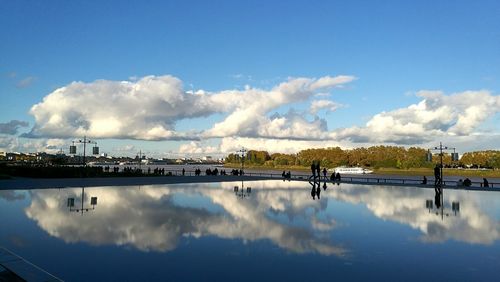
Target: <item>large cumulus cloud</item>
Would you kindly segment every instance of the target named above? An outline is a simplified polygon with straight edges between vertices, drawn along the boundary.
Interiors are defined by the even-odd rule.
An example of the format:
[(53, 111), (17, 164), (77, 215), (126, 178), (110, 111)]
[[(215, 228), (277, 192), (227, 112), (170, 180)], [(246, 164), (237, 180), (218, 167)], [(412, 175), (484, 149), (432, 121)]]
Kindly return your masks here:
[[(309, 120), (292, 112), (282, 115), (268, 115), (271, 111), (281, 106), (309, 99), (317, 92), (347, 83), (355, 79), (353, 76), (322, 77), (318, 79), (306, 78), (294, 78), (280, 84), (269, 90), (253, 88), (215, 92), (197, 91), (196, 93), (184, 91), (181, 80), (172, 76), (148, 76), (136, 81), (116, 81), (100, 80), (89, 83), (74, 82), (47, 95), (42, 101), (31, 108), (30, 113), (34, 116), (36, 124), (27, 136), (58, 138), (66, 138), (87, 135), (97, 138), (113, 138), (155, 140), (194, 140), (202, 138), (237, 136), (276, 138), (312, 138), (299, 129), (305, 126), (318, 132), (325, 130), (325, 122), (317, 118)], [(175, 129), (176, 122), (184, 119), (204, 117), (220, 112), (225, 116), (223, 120), (207, 128), (202, 132), (187, 131), (181, 132)]]
[[(74, 82), (51, 93), (29, 110), (35, 119), (35, 125), (26, 136), (45, 138), (72, 138), (86, 135), (95, 138), (105, 138), (151, 140), (187, 140), (192, 142), (181, 145), (179, 151), (183, 153), (225, 153), (233, 151), (233, 143), (240, 143), (237, 147), (247, 144), (272, 146), (275, 150), (266, 147), (262, 149), (275, 152), (296, 152), (302, 148), (336, 146), (351, 147), (378, 144), (423, 145), (438, 139), (456, 144), (461, 142), (465, 144), (485, 144), (478, 149), (491, 148), (490, 141), (498, 137), (498, 132), (486, 132), (481, 129), (488, 118), (498, 114), (500, 107), (500, 97), (486, 90), (446, 94), (440, 91), (421, 91), (416, 93), (420, 101), (409, 106), (374, 114), (364, 126), (329, 129), (327, 122), (319, 113), (334, 112), (343, 104), (325, 98), (331, 89), (341, 87), (357, 78), (353, 76), (328, 76), (317, 78), (291, 78), (268, 89), (251, 88), (224, 90), (216, 92), (203, 91), (185, 91), (181, 80), (175, 77), (167, 76), (148, 76), (132, 81), (118, 81), (100, 80), (88, 83)], [(197, 118), (195, 122), (202, 122), (201, 117), (215, 117), (206, 120), (212, 122), (197, 126), (198, 130), (176, 128), (179, 121)], [(293, 108), (298, 103), (303, 103), (310, 108), (302, 112)], [(16, 130), (21, 124), (11, 124), (9, 132)], [(222, 139), (219, 143), (202, 141)]]

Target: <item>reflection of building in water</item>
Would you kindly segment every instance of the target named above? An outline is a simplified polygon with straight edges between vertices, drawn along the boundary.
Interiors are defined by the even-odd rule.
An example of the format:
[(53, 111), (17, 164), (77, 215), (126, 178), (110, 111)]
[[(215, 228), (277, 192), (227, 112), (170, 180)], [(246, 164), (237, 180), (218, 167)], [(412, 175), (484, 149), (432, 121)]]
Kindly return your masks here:
[(233, 190), (235, 194), (238, 198), (245, 198), (250, 196), (251, 194), (251, 187), (244, 187), (244, 182), (242, 179), (241, 184), (241, 190), (239, 186), (234, 186)]
[(67, 199), (67, 207), (69, 207), (69, 211), (72, 212), (79, 212), (83, 215), (84, 212), (88, 212), (94, 210), (96, 205), (97, 205), (97, 197), (91, 197), (91, 200), (90, 205), (93, 207), (84, 207), (85, 195), (84, 187), (82, 187), (81, 198), (81, 204), (80, 208), (74, 208), (75, 206), (75, 198), (71, 197)]
[[(450, 206), (449, 203), (445, 206), (443, 191), (442, 189), (436, 189), (435, 192), (435, 197), (434, 201), (430, 199), (426, 199), (426, 208), (428, 209), (429, 213), (434, 213), (439, 216), (440, 214), (442, 219), (444, 219), (445, 215), (447, 217), (450, 215), (449, 210)], [(455, 201), (451, 202), (451, 211), (454, 213), (451, 215), (457, 216), (457, 213), (461, 212), (460, 211), (460, 204), (458, 201)]]

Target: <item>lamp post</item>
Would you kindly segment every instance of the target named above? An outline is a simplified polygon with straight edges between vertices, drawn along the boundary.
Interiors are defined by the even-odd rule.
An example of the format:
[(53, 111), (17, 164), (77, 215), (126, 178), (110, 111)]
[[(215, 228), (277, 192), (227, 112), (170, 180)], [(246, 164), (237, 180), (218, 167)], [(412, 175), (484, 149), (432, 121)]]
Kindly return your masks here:
[(93, 207), (84, 207), (85, 195), (84, 187), (82, 187), (81, 198), (81, 207), (79, 208), (74, 208), (75, 206), (75, 198), (68, 198), (67, 201), (67, 207), (69, 207), (69, 211), (72, 212), (81, 212), (82, 216), (84, 212), (88, 212), (95, 209), (95, 207), (97, 204), (97, 197), (91, 197), (91, 200), (90, 205)]
[(76, 143), (83, 144), (83, 165), (86, 166), (86, 160), (85, 162), (86, 154), (86, 144), (94, 144), (93, 148), (93, 155), (98, 155), (99, 153), (99, 147), (97, 146), (97, 142), (90, 140), (85, 135), (83, 139), (74, 140), (72, 141), (72, 145), (70, 145), (70, 154), (76, 155)]
[(451, 160), (454, 161), (458, 161), (458, 153), (455, 152), (456, 148), (451, 147), (443, 146), (441, 142), (440, 141), (439, 146), (438, 146), (431, 148), (428, 149), (428, 152), (426, 158), (428, 162), (432, 162), (432, 155), (431, 151), (437, 151), (439, 152), (440, 160), (440, 176), (439, 183), (437, 183), (440, 187), (442, 186), (443, 178), (443, 152), (453, 150), (453, 153), (451, 153)]
[(241, 161), (242, 159), (241, 165), (241, 170), (243, 175), (244, 165), (244, 157), (246, 152), (247, 154), (247, 150), (244, 148), (243, 148), (238, 151), (236, 152), (241, 153)]

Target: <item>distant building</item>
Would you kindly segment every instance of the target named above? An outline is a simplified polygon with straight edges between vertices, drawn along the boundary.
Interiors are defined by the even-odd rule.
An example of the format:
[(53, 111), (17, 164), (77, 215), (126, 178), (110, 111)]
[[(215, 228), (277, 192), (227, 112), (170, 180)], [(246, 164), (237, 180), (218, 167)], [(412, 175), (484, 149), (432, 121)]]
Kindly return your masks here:
[(204, 158), (203, 156), (203, 161), (213, 161), (213, 160), (212, 156), (205, 156)]
[(2, 157), (6, 157), (7, 155), (7, 153), (5, 152), (0, 151), (0, 156)]

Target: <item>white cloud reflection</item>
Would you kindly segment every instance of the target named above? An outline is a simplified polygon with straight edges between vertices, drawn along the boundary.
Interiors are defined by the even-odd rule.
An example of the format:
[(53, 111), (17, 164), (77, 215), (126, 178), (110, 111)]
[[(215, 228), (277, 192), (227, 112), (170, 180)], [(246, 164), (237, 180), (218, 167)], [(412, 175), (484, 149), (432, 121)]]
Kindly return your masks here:
[[(95, 211), (87, 213), (83, 216), (69, 212), (66, 203), (68, 197), (75, 197), (78, 206), (80, 189), (31, 191), (32, 205), (26, 209), (27, 216), (37, 222), (40, 227), (51, 235), (60, 238), (69, 243), (86, 242), (96, 245), (111, 244), (131, 246), (144, 251), (168, 251), (176, 248), (182, 236), (191, 236), (198, 237), (210, 235), (228, 239), (241, 239), (245, 241), (269, 240), (285, 250), (296, 253), (317, 253), (325, 255), (342, 255), (347, 251), (335, 245), (328, 238), (315, 233), (307, 227), (294, 226), (291, 222), (281, 222), (272, 216), (270, 211), (298, 213), (310, 207), (319, 209), (318, 203), (310, 201), (303, 193), (292, 193), (286, 188), (291, 183), (272, 183), (273, 190), (262, 190), (261, 183), (255, 183), (254, 194), (247, 200), (238, 199), (233, 192), (234, 183), (222, 183), (223, 189), (210, 189), (206, 184), (159, 186), (149, 186), (141, 189), (135, 188), (86, 188), (86, 196), (98, 196), (98, 204)], [(176, 201), (174, 197), (180, 195), (198, 198), (207, 198), (211, 200), (211, 207), (193, 207)], [(223, 213), (212, 210), (216, 206), (223, 207)], [(308, 221), (315, 215), (308, 215)]]
[[(247, 241), (267, 240), (287, 251), (295, 253), (316, 253), (324, 255), (344, 255), (349, 252), (339, 243), (332, 242), (331, 233), (345, 227), (328, 210), (328, 203), (333, 200), (365, 205), (376, 217), (408, 225), (421, 232), (421, 240), (425, 242), (442, 242), (450, 239), (469, 243), (490, 244), (499, 239), (500, 229), (498, 220), (490, 217), (492, 208), (500, 204), (494, 197), (489, 197), (488, 192), (470, 193), (463, 191), (445, 191), (445, 205), (449, 206), (453, 200), (461, 203), (459, 215), (442, 218), (425, 209), (425, 199), (433, 199), (434, 190), (430, 189), (412, 189), (393, 187), (353, 186), (345, 184), (323, 191), (321, 201), (314, 201), (310, 199), (308, 183), (267, 181), (246, 183), (252, 187), (252, 196), (246, 199), (238, 199), (233, 192), (233, 186), (241, 183), (202, 184), (137, 187), (86, 188), (87, 196), (98, 196), (97, 209), (82, 216), (67, 211), (66, 203), (67, 197), (76, 197), (78, 206), (80, 189), (31, 191), (32, 204), (26, 210), (26, 214), (48, 233), (69, 243), (86, 242), (95, 245), (115, 244), (121, 246), (129, 246), (145, 251), (168, 251), (176, 248), (182, 237), (190, 236), (198, 238), (206, 236)], [(195, 201), (186, 201), (186, 197)]]

